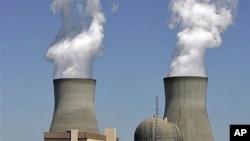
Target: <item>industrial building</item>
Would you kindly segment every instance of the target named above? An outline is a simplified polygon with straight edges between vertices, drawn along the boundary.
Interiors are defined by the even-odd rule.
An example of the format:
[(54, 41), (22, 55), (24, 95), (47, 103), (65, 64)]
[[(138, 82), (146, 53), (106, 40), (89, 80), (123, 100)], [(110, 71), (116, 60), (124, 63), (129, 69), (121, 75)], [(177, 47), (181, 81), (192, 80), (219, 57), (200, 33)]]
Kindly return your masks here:
[(206, 99), (207, 83), (208, 79), (207, 77), (185, 76), (179, 77), (168, 77), (164, 78), (165, 94), (165, 111), (163, 119), (156, 116), (150, 119), (145, 120), (139, 124), (135, 131), (134, 137), (134, 141), (214, 141), (213, 136), (208, 117), (206, 106)]
[(54, 79), (53, 84), (54, 82), (54, 101), (55, 99), (54, 111), (52, 121), (49, 132), (44, 133), (44, 141), (116, 141), (120, 140), (116, 137), (116, 128), (105, 128), (105, 135), (100, 134), (96, 118), (94, 104), (95, 92), (96, 80), (92, 79), (74, 78), (65, 78), (63, 79)]
[[(206, 106), (207, 77), (181, 76), (183, 77), (168, 77), (164, 78), (165, 96), (165, 110), (163, 118), (158, 117), (158, 112), (157, 108), (154, 116), (143, 121), (139, 124), (135, 131), (134, 137), (134, 141), (214, 141), (208, 117)], [(92, 79), (74, 78), (64, 78), (62, 79), (56, 79), (53, 81), (54, 85), (54, 97), (55, 103), (53, 116), (49, 132), (44, 132), (44, 141), (119, 141), (116, 134), (116, 128), (106, 128), (104, 135), (101, 135), (97, 123), (94, 105), (96, 80)]]

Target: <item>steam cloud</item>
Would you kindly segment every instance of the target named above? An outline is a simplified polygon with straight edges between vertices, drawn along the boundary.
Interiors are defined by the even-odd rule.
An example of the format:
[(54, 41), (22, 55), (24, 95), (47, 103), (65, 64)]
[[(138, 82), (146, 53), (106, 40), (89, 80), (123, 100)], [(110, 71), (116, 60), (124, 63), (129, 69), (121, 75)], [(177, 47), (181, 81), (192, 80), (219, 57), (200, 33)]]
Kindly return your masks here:
[(114, 12), (118, 10), (119, 6), (119, 1), (117, 0), (112, 4), (112, 10), (110, 11)]
[[(48, 50), (46, 54), (46, 58), (50, 61), (55, 62), (56, 68), (55, 66), (54, 78), (90, 78), (92, 71), (92, 62), (96, 55), (99, 55), (101, 52), (102, 42), (104, 37), (103, 30), (103, 25), (106, 20), (101, 10), (101, 5), (99, 0), (53, 0), (50, 6), (52, 12), (55, 14), (59, 11), (62, 21), (62, 27), (58, 33), (54, 41)], [(75, 14), (77, 9), (78, 13), (79, 14)]]
[(170, 69), (168, 76), (206, 76), (205, 63), (204, 59), (205, 53), (206, 48), (216, 48), (222, 43), (221, 34), (232, 24), (234, 11), (237, 7), (237, 0), (219, 0), (215, 1), (209, 0), (172, 0), (171, 5), (172, 14), (171, 19), (169, 26), (170, 28), (174, 28), (175, 25), (179, 25), (180, 30), (177, 35), (178, 40), (176, 44), (176, 47), (171, 64)]

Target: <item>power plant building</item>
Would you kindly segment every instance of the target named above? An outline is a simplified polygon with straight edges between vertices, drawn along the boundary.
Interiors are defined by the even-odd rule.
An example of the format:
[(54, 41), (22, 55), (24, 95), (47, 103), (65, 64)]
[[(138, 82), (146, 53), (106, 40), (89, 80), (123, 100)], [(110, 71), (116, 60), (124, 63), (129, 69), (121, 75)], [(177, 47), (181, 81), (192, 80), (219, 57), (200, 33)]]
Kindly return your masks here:
[[(157, 114), (151, 118), (144, 120), (137, 127), (134, 136), (134, 141), (214, 141), (208, 117), (206, 105), (207, 77), (181, 76), (183, 77), (168, 77), (164, 78), (165, 96), (165, 110), (163, 118), (159, 118)], [(94, 104), (96, 80), (92, 79), (74, 78), (64, 78), (62, 79), (56, 79), (53, 81), (54, 85), (54, 97), (55, 103), (53, 116), (49, 132), (44, 132), (44, 141), (119, 141), (116, 135), (116, 128), (105, 128), (105, 135), (101, 135), (98, 126), (96, 118)]]
[(180, 131), (176, 125), (174, 123), (168, 122), (166, 118), (164, 119), (154, 116), (154, 117), (147, 119), (140, 123), (136, 129), (134, 137), (136, 141), (182, 141), (182, 136)]
[[(96, 80), (92, 79), (72, 78), (68, 78), (64, 79), (54, 79), (54, 97), (55, 101), (54, 110), (52, 121), (49, 132), (44, 133), (44, 141), (118, 141), (118, 138), (116, 136), (116, 130), (110, 130), (114, 133), (106, 135), (102, 135), (100, 134), (96, 118), (94, 104), (95, 92)], [(105, 138), (115, 138), (115, 140), (108, 140)]]

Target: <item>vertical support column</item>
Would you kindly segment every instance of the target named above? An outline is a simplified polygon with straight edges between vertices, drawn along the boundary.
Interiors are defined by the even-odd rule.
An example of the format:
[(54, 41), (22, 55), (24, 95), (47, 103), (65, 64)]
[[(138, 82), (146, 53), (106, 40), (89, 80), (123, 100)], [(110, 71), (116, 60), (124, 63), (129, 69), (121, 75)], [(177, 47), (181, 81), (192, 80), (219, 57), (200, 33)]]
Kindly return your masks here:
[(71, 141), (78, 141), (78, 130), (77, 129), (73, 129), (69, 132), (71, 132)]
[(116, 141), (116, 128), (105, 128), (106, 141)]

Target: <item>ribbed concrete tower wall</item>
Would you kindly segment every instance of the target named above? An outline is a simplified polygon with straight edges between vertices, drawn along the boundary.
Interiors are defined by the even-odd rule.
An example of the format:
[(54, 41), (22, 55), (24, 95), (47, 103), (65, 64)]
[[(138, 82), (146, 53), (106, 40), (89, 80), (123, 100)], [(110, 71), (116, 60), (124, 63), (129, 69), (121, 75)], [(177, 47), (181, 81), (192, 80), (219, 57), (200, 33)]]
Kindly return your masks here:
[(71, 129), (78, 129), (79, 132), (86, 132), (99, 134), (98, 124), (97, 123), (94, 106), (95, 90), (96, 80), (92, 79), (69, 78), (71, 79), (56, 79), (52, 82), (54, 82), (54, 95), (55, 101), (54, 112), (52, 121), (50, 129), (50, 132), (65, 132)]
[(165, 110), (164, 117), (168, 118), (168, 121), (172, 122), (177, 125), (183, 136), (183, 141), (214, 141), (209, 121), (206, 107), (206, 103), (207, 79), (206, 77), (192, 77), (186, 76), (188, 77), (168, 77), (164, 78), (166, 105)]

